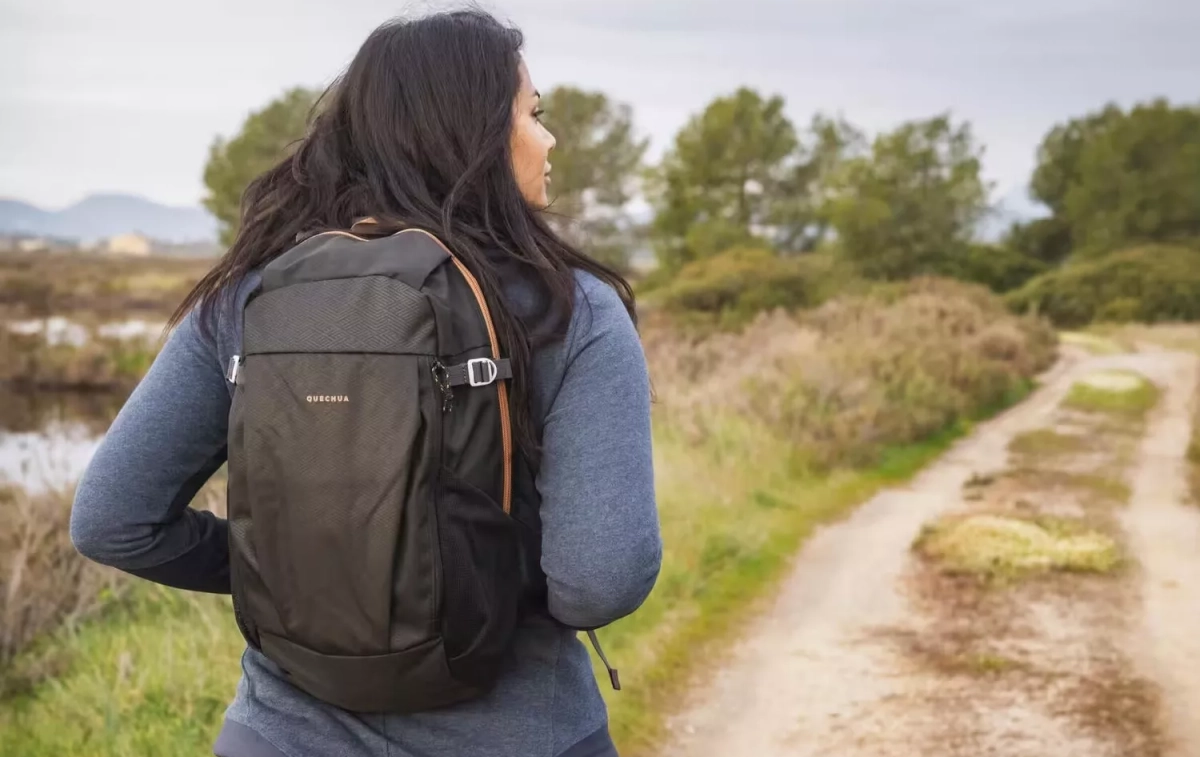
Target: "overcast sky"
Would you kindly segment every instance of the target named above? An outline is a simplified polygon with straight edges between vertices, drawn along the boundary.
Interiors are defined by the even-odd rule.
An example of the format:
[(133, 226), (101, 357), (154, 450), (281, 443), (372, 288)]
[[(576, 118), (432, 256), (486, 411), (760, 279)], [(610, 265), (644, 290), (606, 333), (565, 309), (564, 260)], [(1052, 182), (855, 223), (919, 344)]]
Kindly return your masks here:
[[(987, 150), (987, 173), (1003, 196), (1026, 184), (1038, 141), (1054, 123), (1112, 100), (1125, 104), (1161, 95), (1178, 102), (1200, 102), (1200, 0), (534, 0), (492, 0), (485, 5), (521, 25), (528, 38), (527, 59), (539, 88), (568, 83), (599, 89), (633, 105), (638, 124), (659, 153), (686, 119), (714, 97), (744, 84), (786, 96), (791, 117), (804, 124), (815, 111), (838, 112), (872, 132), (945, 110), (972, 121)], [(444, 5), (354, 0), (0, 0), (0, 194), (58, 208), (95, 191), (130, 192), (171, 204), (196, 204), (202, 195), (201, 174), (208, 146), (216, 134), (233, 134), (247, 114), (289, 86), (325, 84), (346, 64), (371, 27), (406, 8)]]

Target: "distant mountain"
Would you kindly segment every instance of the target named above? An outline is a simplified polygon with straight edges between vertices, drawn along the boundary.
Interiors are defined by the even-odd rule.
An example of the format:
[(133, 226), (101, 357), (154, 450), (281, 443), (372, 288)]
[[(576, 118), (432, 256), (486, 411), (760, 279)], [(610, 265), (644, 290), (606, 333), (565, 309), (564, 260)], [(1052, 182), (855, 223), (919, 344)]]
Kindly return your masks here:
[(214, 241), (217, 237), (217, 221), (203, 208), (165, 206), (137, 196), (118, 194), (95, 194), (62, 210), (48, 211), (20, 201), (0, 199), (0, 233), (41, 235), (67, 239), (94, 240), (131, 232), (136, 232), (156, 240), (176, 243)]

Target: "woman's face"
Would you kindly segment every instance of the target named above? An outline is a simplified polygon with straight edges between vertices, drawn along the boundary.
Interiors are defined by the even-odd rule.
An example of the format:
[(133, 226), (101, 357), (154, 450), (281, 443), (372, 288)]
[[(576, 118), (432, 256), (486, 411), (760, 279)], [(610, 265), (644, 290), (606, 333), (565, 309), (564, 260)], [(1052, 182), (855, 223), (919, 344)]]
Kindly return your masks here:
[(527, 202), (536, 209), (543, 209), (549, 205), (548, 189), (551, 167), (549, 154), (556, 144), (555, 138), (541, 123), (540, 95), (533, 85), (526, 65), (523, 60), (520, 65), (520, 88), (514, 103), (514, 117), (511, 144), (514, 174), (521, 192)]

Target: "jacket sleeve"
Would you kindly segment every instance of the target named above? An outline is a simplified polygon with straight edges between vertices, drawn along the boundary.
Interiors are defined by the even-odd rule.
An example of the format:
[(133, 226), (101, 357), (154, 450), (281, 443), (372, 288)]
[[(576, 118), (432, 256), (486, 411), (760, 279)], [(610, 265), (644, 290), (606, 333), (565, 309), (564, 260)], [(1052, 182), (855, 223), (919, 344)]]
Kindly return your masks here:
[(195, 311), (172, 333), (151, 367), (119, 413), (79, 482), (71, 514), (71, 537), (78, 551), (88, 558), (139, 577), (178, 588), (215, 593), (230, 592), (227, 522), (211, 513), (190, 508), (190, 501), (226, 459), (226, 433), (231, 400), (214, 344), (200, 330)]
[(637, 331), (614, 290), (590, 279), (581, 289), (567, 342), (566, 367), (561, 386), (548, 409), (543, 428), (543, 455), (537, 481), (542, 500), (542, 567), (547, 577), (549, 613), (570, 628), (587, 629), (602, 627), (635, 611), (650, 593), (661, 567), (662, 547), (654, 489), (650, 417), (650, 388), (644, 355)]

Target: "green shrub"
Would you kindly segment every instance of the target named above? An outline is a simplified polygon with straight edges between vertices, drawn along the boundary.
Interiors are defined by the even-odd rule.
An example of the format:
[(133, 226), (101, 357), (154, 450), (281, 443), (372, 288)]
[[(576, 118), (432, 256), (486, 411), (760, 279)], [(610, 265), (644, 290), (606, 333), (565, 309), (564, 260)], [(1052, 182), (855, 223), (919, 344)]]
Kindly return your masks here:
[(1044, 264), (1057, 265), (1069, 256), (1072, 251), (1070, 226), (1063, 219), (1052, 217), (1039, 218), (1025, 223), (1014, 223), (1010, 228), (1003, 245), (1024, 256), (1035, 259)]
[(1047, 270), (1047, 265), (1010, 247), (997, 245), (973, 244), (968, 247), (962, 255), (948, 262), (943, 273), (948, 276), (970, 282), (981, 284), (998, 293), (1010, 291), (1019, 287)]
[(815, 306), (827, 299), (852, 278), (845, 266), (830, 256), (813, 254), (797, 257), (782, 257), (766, 249), (739, 247), (714, 256), (687, 264), (657, 291), (655, 299), (668, 311), (714, 319), (724, 325), (743, 324), (758, 313), (779, 308), (791, 310)]
[(1007, 297), (1008, 304), (1017, 311), (1036, 310), (1060, 326), (1070, 328), (1082, 326), (1095, 321), (1128, 322), (1200, 321), (1200, 252), (1188, 248), (1154, 245), (1118, 252), (1100, 259), (1070, 264), (1034, 279)]

